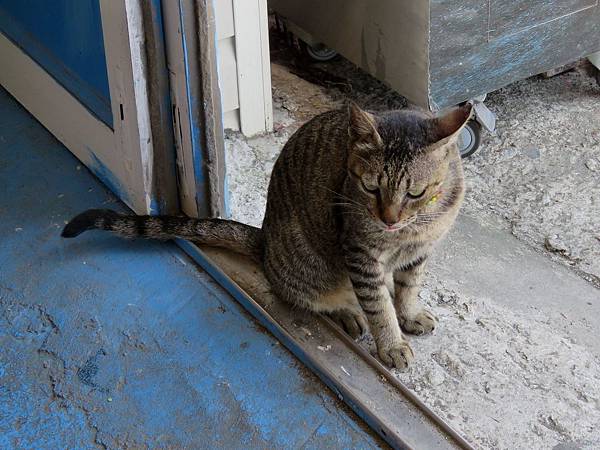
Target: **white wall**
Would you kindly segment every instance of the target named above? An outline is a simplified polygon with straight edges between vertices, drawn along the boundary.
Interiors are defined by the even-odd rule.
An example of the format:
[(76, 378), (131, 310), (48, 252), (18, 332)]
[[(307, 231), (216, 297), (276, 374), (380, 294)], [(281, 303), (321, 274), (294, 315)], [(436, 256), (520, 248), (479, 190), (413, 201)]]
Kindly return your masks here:
[(272, 110), (267, 7), (266, 0), (214, 0), (217, 35), (218, 67), (224, 127), (240, 131), (247, 136), (272, 131)]

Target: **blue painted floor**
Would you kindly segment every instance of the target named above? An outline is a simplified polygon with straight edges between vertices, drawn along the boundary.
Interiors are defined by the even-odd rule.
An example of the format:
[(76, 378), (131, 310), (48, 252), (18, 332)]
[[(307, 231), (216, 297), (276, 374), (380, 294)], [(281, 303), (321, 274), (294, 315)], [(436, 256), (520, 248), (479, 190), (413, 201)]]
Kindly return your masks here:
[(65, 221), (84, 209), (96, 207), (124, 208), (79, 162), (12, 98), (0, 88), (0, 448), (71, 449), (106, 448), (374, 448), (382, 444), (280, 345), (253, 322), (231, 297), (172, 244), (141, 241), (124, 241), (100, 232), (90, 232), (74, 240), (63, 240), (58, 236)]

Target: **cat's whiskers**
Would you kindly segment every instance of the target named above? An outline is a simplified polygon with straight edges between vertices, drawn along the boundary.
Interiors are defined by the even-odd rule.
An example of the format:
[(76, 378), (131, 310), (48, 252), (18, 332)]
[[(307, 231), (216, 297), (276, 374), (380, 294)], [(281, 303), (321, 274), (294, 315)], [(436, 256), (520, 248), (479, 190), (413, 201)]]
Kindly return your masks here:
[(436, 219), (420, 218), (415, 221), (416, 226), (417, 225), (426, 225), (430, 224), (435, 223)]
[(416, 215), (416, 219), (417, 223), (421, 223), (423, 224), (428, 223), (432, 223), (434, 222), (445, 214), (445, 212), (440, 212), (436, 213), (419, 213)]
[(333, 206), (350, 206), (356, 208), (357, 208), (357, 205), (353, 203), (343, 202), (333, 202), (329, 204)]
[(389, 227), (384, 225), (380, 222), (376, 220), (376, 225), (381, 232), (387, 233), (391, 233), (406, 229), (416, 223), (416, 215), (408, 218), (400, 222), (396, 223), (394, 227)]
[(446, 214), (446, 212), (444, 211), (440, 211), (436, 212), (433, 212), (417, 213), (418, 216), (438, 216)]
[(340, 212), (343, 214), (353, 213), (358, 215), (359, 214), (365, 216), (367, 215), (367, 209), (365, 208), (361, 208), (353, 204), (349, 203), (341, 203), (337, 202), (339, 203), (333, 203), (330, 205), (335, 206), (340, 206), (341, 208)]
[(347, 206), (340, 211), (341, 214), (353, 212), (354, 213), (360, 213), (366, 215), (367, 211), (366, 209), (362, 209), (352, 206)]
[(326, 187), (322, 186), (322, 188), (338, 196), (342, 199), (350, 202), (356, 205), (361, 207), (365, 207), (366, 206), (362, 204), (340, 193)]

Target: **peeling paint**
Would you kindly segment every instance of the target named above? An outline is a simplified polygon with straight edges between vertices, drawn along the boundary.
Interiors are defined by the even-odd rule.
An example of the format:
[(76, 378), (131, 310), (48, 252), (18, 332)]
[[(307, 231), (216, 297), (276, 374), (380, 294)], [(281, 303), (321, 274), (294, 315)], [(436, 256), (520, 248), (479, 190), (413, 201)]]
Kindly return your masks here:
[(87, 147), (91, 162), (87, 168), (110, 189), (115, 195), (126, 203), (131, 205), (130, 197), (126, 189), (122, 185), (115, 175), (102, 163), (91, 148)]
[[(103, 206), (112, 196), (85, 168), (77, 169), (77, 160), (0, 89), (0, 117), (12, 120), (0, 120), (0, 138), (13, 142), (10, 148), (0, 145), (0, 211), (10, 211), (0, 222), (0, 268), (0, 448), (278, 448), (298, 448), (305, 444), (313, 448), (376, 448), (380, 444), (355, 422), (359, 419), (344, 410), (324, 386), (303, 372), (291, 355), (258, 327), (212, 279), (193, 264), (179, 264), (188, 258), (173, 244), (144, 241), (127, 241), (93, 231), (75, 240), (61, 240), (57, 224), (86, 208)], [(111, 207), (126, 212), (124, 205), (115, 202)], [(16, 120), (28, 127), (13, 126)]]

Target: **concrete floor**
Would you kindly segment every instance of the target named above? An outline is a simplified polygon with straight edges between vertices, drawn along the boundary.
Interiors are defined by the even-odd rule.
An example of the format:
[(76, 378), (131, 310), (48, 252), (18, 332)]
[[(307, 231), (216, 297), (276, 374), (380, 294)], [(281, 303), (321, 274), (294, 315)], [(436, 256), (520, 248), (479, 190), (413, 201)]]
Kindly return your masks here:
[(500, 217), (509, 232), (541, 253), (565, 265), (600, 289), (600, 86), (586, 72), (586, 66), (582, 65), (575, 69), (552, 78), (535, 77), (512, 84), (488, 96), (487, 104), (498, 116), (498, 130), (495, 135), (485, 134), (481, 151), (465, 162), (467, 189), (465, 208), (473, 214)]
[(75, 240), (62, 240), (58, 235), (66, 220), (88, 207), (124, 208), (74, 157), (4, 91), (0, 92), (0, 329), (0, 443), (1, 449), (177, 448), (376, 448), (381, 445), (354, 415), (350, 413), (274, 339), (263, 331), (208, 275), (197, 268), (177, 247), (169, 243), (125, 241), (95, 231)]
[[(537, 77), (521, 81), (490, 95), (488, 105), (499, 114), (499, 133), (495, 136), (486, 135), (480, 152), (465, 162), (468, 188), (467, 199), (456, 226), (433, 259), (421, 297), (441, 320), (433, 336), (411, 338), (417, 357), (409, 372), (395, 374), (420, 398), (479, 447), (489, 449), (540, 448), (599, 449), (600, 443), (600, 348), (599, 340), (600, 292), (597, 282), (600, 247), (598, 237), (598, 197), (600, 190), (595, 162), (600, 160), (600, 110), (597, 105), (600, 88), (580, 69), (546, 80)], [(271, 41), (275, 132), (247, 139), (236, 133), (227, 133), (227, 161), (233, 218), (253, 224), (261, 224), (270, 172), (283, 144), (304, 121), (322, 111), (338, 107), (349, 98), (372, 110), (406, 107), (407, 101), (342, 59), (326, 63), (314, 63), (293, 52), (274, 34)], [(361, 343), (372, 349), (368, 335)]]

